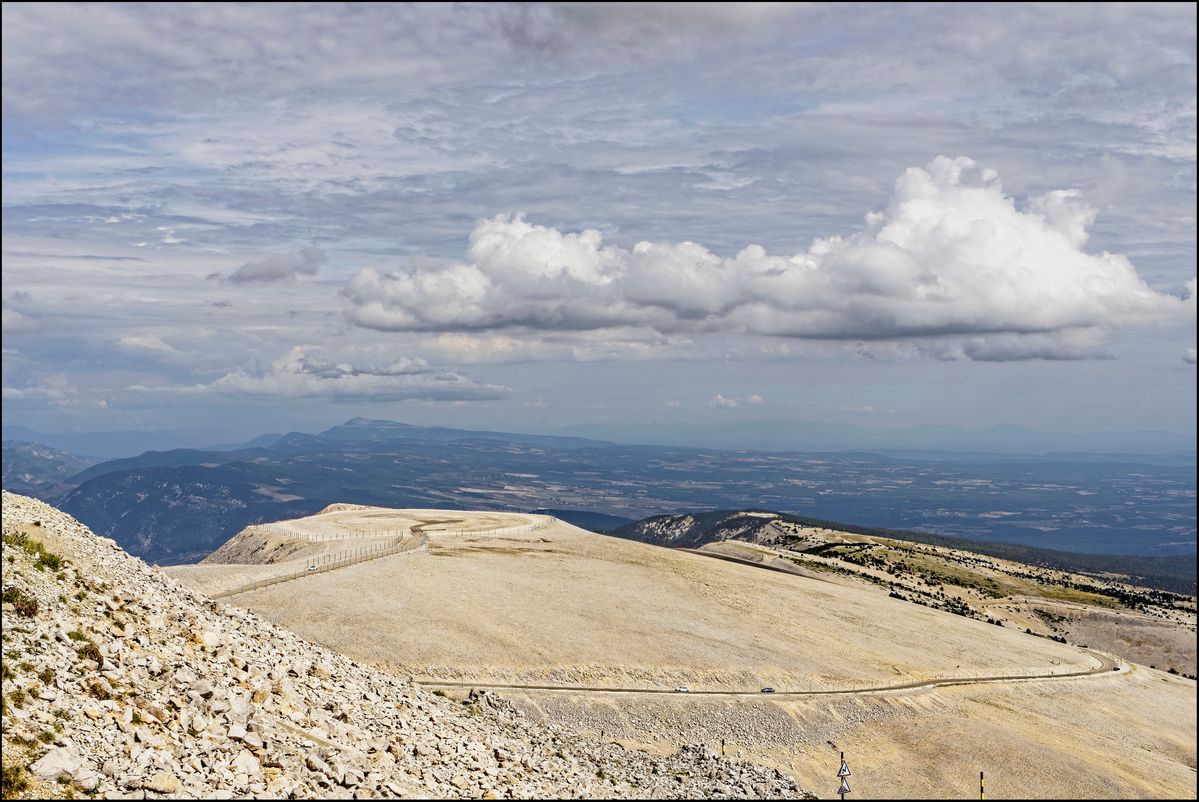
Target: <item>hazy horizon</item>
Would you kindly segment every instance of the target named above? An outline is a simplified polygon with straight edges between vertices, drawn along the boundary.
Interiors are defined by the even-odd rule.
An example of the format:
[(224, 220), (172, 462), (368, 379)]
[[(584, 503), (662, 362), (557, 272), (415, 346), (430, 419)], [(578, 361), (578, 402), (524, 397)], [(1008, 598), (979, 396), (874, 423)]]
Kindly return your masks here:
[[(1153, 456), (1195, 458), (1196, 448), (1194, 433), (1153, 430), (1097, 432), (1046, 432), (1007, 424), (970, 428), (929, 425), (900, 428), (879, 428), (815, 421), (763, 420), (727, 422), (626, 422), (622, 424), (581, 423), (558, 426), (512, 426), (501, 423), (470, 425), (442, 422), (389, 421), (413, 426), (583, 438), (620, 444), (763, 451), (826, 452), (868, 451), (974, 455), (1041, 455), (1056, 454)], [(5, 440), (35, 442), (82, 456), (109, 458), (133, 456), (149, 451), (235, 445), (294, 432), (314, 434), (349, 423), (351, 419), (335, 419), (306, 426), (265, 429), (189, 426), (147, 430), (88, 430), (40, 431), (18, 423), (4, 423)]]

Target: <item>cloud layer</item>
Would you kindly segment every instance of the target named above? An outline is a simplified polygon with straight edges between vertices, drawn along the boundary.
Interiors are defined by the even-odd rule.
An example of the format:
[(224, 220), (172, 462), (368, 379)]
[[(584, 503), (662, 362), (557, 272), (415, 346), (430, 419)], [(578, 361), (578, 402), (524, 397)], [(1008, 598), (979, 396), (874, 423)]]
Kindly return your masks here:
[(261, 370), (238, 370), (228, 373), (209, 384), (185, 386), (133, 386), (134, 392), (191, 395), (214, 393), (235, 396), (295, 398), (323, 398), (336, 401), (461, 400), (482, 400), (502, 397), (506, 391), (505, 387), (479, 383), (458, 372), (433, 369), (422, 360), (397, 357), (379, 359), (378, 354), (358, 352), (333, 356), (321, 346), (296, 346)]
[(300, 249), (289, 254), (269, 256), (257, 261), (248, 262), (239, 267), (228, 276), (228, 280), (233, 283), (264, 282), (293, 279), (301, 275), (316, 275), (319, 266), (327, 261), (326, 255), (318, 246), (312, 245)]
[(760, 245), (749, 245), (732, 258), (721, 258), (700, 244), (640, 242), (629, 250), (605, 243), (597, 230), (569, 233), (527, 222), (522, 216), (501, 215), (478, 223), (470, 237), (469, 262), (439, 268), (382, 273), (370, 268), (359, 271), (346, 288), (353, 322), (368, 328), (393, 331), (515, 329), (582, 331), (634, 325), (663, 334), (716, 331), (830, 340), (960, 339), (959, 354), (976, 359), (1061, 358), (1096, 355), (1094, 331), (1184, 321), (1195, 314), (1194, 285), (1187, 300), (1150, 289), (1125, 256), (1084, 249), (1095, 213), (1075, 191), (1056, 191), (1033, 198), (1022, 208), (1004, 193), (995, 170), (978, 168), (971, 159), (938, 157), (926, 169), (910, 168), (899, 178), (885, 211), (867, 214), (867, 226), (855, 234), (817, 239), (807, 251), (788, 256), (768, 254)]
[[(693, 415), (717, 420), (782, 413), (839, 419), (848, 400), (871, 402), (879, 426), (923, 422), (1081, 426), (1193, 427), (1194, 413), (1193, 308), (1172, 300), (1195, 273), (1195, 5), (1189, 4), (1070, 6), (904, 5), (736, 4), (511, 4), (4, 4), (3, 8), (5, 415), (45, 429), (174, 427), (182, 416), (261, 429), (339, 419), (352, 399), (369, 418), (396, 415), (388, 398), (511, 393), (437, 417), (436, 404), (404, 404), (425, 422), (492, 427)], [(1003, 188), (974, 168), (946, 184), (931, 167), (888, 199), (898, 174), (939, 154), (967, 154), (1004, 175)], [(757, 395), (769, 404), (707, 407), (707, 400)], [(1113, 330), (1167, 322), (1181, 306), (1181, 324), (1113, 336)]]

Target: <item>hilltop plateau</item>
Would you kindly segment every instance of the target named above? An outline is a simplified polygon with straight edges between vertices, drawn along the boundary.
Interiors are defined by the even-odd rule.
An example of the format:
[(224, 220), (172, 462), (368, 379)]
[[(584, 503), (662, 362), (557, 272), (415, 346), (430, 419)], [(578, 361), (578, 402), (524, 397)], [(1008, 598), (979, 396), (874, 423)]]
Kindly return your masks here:
[[(257, 565), (204, 565), (168, 569), (182, 580), (227, 593), (274, 572), (284, 580), (224, 597), (317, 642), (417, 684), (464, 697), (482, 688), (497, 692), (533, 718), (668, 754), (694, 738), (791, 774), (806, 788), (823, 789), (840, 750), (854, 757), (857, 787), (871, 795), (953, 797), (970, 792), (980, 770), (986, 770), (996, 797), (1190, 796), (1195, 788), (1195, 682), (1097, 649), (1078, 646), (911, 599), (887, 586), (789, 562), (792, 570), (765, 570), (753, 564), (607, 537), (539, 516), (442, 510), (396, 510), (347, 506), (267, 526), (270, 539), (290, 531), (300, 540), (339, 534), (346, 546), (387, 527), (419, 529), (426, 541), (410, 550), (307, 575), (304, 557)], [(1193, 599), (1176, 611), (1179, 621), (1194, 620)]]

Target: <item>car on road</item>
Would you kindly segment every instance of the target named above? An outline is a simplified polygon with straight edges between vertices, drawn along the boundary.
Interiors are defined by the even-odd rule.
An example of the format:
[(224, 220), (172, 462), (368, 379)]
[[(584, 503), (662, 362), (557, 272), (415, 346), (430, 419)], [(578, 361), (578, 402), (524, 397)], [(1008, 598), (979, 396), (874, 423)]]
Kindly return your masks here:
[(771, 694), (776, 692), (775, 688), (767, 686), (762, 688), (760, 692), (766, 694)]
[(318, 568), (317, 567), (316, 565), (309, 565), (307, 568), (308, 571), (314, 571)]
[(679, 693), (690, 693), (690, 687), (683, 685), (685, 686), (678, 686), (674, 688), (674, 692)]

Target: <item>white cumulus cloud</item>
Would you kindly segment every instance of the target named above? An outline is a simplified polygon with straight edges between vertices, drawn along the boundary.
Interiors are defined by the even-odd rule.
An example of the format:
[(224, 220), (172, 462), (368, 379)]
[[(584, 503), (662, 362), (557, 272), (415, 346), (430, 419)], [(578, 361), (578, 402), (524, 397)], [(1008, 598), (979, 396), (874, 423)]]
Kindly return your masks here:
[(403, 331), (524, 330), (581, 332), (623, 326), (640, 327), (659, 335), (723, 332), (827, 340), (917, 340), (971, 359), (1077, 358), (1101, 355), (1101, 334), (1122, 327), (1194, 321), (1195, 284), (1185, 299), (1149, 288), (1125, 256), (1084, 250), (1095, 213), (1075, 190), (1059, 190), (1031, 199), (1022, 207), (1004, 193), (997, 174), (965, 158), (938, 157), (925, 168), (910, 168), (899, 178), (885, 211), (869, 214), (866, 228), (850, 236), (817, 239), (808, 250), (792, 255), (771, 255), (758, 245), (749, 245), (732, 258), (721, 257), (697, 243), (640, 242), (630, 249), (605, 244), (599, 231), (565, 232), (528, 222), (520, 215), (502, 215), (480, 221), (471, 234), (467, 262), (433, 269), (411, 268), (388, 274), (369, 267), (358, 272), (345, 289), (353, 322), (370, 329)]
[(716, 408), (736, 408), (742, 406), (761, 406), (765, 404), (763, 397), (756, 394), (741, 396), (725, 396), (721, 394), (717, 394), (706, 402), (709, 407)]
[(36, 401), (64, 409), (107, 409), (109, 405), (106, 397), (77, 388), (63, 371), (38, 375), (26, 387), (4, 386), (0, 392), (5, 401)]

